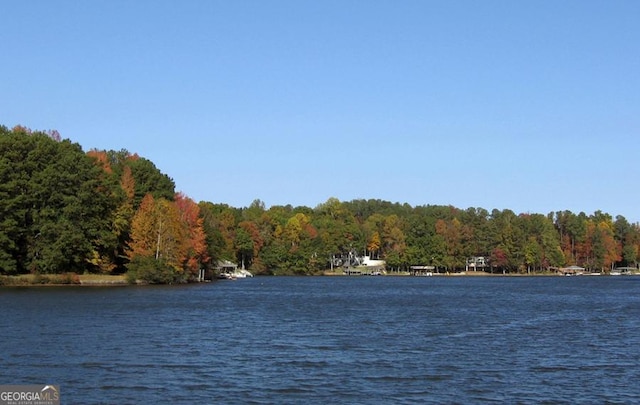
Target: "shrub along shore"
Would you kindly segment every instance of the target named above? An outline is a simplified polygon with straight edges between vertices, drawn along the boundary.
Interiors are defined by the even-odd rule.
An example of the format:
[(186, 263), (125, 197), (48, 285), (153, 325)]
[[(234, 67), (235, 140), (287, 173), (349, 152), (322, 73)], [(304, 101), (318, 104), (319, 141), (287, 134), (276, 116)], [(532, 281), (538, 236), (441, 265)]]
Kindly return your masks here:
[(0, 286), (93, 286), (120, 286), (130, 284), (125, 275), (108, 275), (86, 274), (80, 275), (73, 273), (67, 273), (63, 274), (50, 274), (46, 275), (34, 274), (30, 274), (14, 276), (0, 276)]

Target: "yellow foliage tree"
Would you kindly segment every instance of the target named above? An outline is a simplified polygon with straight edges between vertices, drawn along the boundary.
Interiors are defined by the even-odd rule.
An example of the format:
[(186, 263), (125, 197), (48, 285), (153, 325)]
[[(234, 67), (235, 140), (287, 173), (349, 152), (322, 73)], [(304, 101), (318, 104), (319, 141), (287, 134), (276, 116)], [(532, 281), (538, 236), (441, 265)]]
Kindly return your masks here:
[(184, 271), (182, 262), (189, 248), (189, 239), (185, 227), (182, 223), (180, 213), (175, 203), (162, 198), (155, 200), (151, 194), (146, 194), (132, 220), (131, 233), (128, 255), (132, 261), (136, 256), (152, 257), (156, 260), (162, 260), (179, 274)]

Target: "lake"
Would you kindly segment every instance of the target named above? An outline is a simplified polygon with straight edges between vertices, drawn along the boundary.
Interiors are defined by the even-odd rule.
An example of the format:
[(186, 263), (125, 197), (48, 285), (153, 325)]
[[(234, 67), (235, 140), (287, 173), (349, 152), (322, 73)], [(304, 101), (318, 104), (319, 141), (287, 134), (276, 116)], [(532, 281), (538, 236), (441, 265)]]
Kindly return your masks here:
[(0, 304), (4, 311), (0, 323), (0, 384), (59, 384), (63, 404), (127, 404), (150, 403), (192, 404), (233, 403), (275, 404), (292, 403), (395, 403), (568, 403), (639, 403), (640, 395), (640, 277), (267, 277), (182, 286), (142, 287), (52, 287), (0, 289)]

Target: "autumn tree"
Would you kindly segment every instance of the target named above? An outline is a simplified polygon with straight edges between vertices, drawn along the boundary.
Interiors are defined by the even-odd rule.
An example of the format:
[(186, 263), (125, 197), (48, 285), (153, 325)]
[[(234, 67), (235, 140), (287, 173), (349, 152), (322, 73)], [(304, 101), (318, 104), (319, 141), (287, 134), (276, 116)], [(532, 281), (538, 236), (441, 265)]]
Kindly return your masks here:
[(381, 254), (382, 245), (381, 234), (384, 221), (384, 215), (376, 213), (369, 216), (362, 225), (362, 227), (366, 243), (365, 247), (368, 254), (372, 257), (377, 257)]
[(587, 223), (587, 238), (590, 246), (588, 260), (589, 267), (602, 271), (609, 271), (613, 266), (613, 264), (621, 259), (620, 253), (621, 249), (620, 244), (615, 240), (614, 235), (613, 225), (610, 217), (606, 218), (599, 218), (597, 214)]
[(466, 262), (465, 242), (469, 239), (470, 230), (457, 218), (454, 218), (448, 222), (442, 219), (437, 220), (435, 225), (436, 229), (436, 234), (442, 237), (445, 245), (446, 253), (444, 257), (443, 264), (447, 267), (453, 269), (463, 267)]
[[(187, 254), (189, 243), (187, 231), (181, 222), (180, 213), (175, 203), (161, 198), (156, 200), (151, 194), (147, 194), (143, 199), (138, 210), (134, 216), (131, 229), (131, 241), (129, 247), (130, 269), (139, 278), (151, 282), (173, 282), (186, 280), (183, 261)], [(152, 269), (147, 268), (149, 263), (155, 263)]]
[(404, 224), (400, 218), (395, 214), (392, 214), (385, 217), (382, 226), (381, 244), (384, 254), (384, 258), (389, 266), (398, 268), (404, 264), (406, 264), (406, 239), (404, 231)]
[(374, 231), (368, 239), (367, 246), (367, 250), (371, 256), (376, 257), (378, 252), (380, 251), (382, 244), (380, 235), (378, 231)]
[(304, 274), (313, 271), (317, 263), (317, 253), (314, 247), (314, 242), (318, 234), (316, 229), (311, 223), (309, 216), (300, 212), (292, 216), (283, 227), (278, 227), (276, 233), (288, 251), (285, 261), (282, 264), (283, 269), (289, 272)]
[(134, 207), (138, 207), (145, 195), (150, 194), (157, 199), (163, 198), (170, 201), (174, 200), (175, 192), (175, 183), (169, 176), (163, 173), (156, 167), (154, 163), (147, 159), (139, 156), (136, 153), (127, 157), (123, 163), (131, 169), (132, 176), (135, 181), (134, 188)]
[(186, 237), (186, 248), (181, 259), (184, 269), (190, 276), (195, 277), (198, 273), (199, 269), (206, 264), (209, 260), (206, 243), (206, 237), (203, 225), (203, 219), (200, 215), (200, 207), (191, 199), (182, 193), (177, 193), (174, 199), (180, 216), (180, 220), (185, 231)]
[(121, 170), (114, 171), (110, 156), (107, 152), (93, 149), (86, 154), (93, 159), (95, 165), (100, 168), (100, 178), (106, 186), (110, 201), (113, 206), (112, 214), (109, 219), (110, 223), (110, 230), (108, 237), (100, 241), (102, 248), (100, 252), (95, 251), (90, 261), (101, 273), (120, 273), (125, 271), (125, 248), (129, 238), (129, 226), (134, 213), (133, 206), (133, 181), (130, 170), (127, 166), (121, 175)]

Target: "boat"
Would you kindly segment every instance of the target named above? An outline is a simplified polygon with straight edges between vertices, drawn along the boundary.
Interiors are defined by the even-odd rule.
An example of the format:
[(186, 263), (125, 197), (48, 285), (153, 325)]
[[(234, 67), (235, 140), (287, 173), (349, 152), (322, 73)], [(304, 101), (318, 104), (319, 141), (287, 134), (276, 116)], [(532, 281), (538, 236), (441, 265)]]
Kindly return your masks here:
[(229, 272), (221, 273), (220, 278), (223, 279), (234, 280), (242, 278), (250, 278), (254, 277), (252, 273), (244, 269), (237, 269), (231, 272)]
[(253, 277), (253, 274), (250, 272), (244, 269), (238, 269), (233, 273), (232, 274), (237, 278), (249, 278)]

